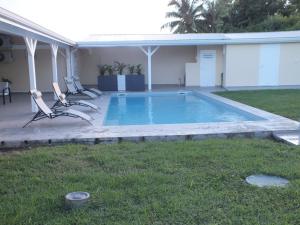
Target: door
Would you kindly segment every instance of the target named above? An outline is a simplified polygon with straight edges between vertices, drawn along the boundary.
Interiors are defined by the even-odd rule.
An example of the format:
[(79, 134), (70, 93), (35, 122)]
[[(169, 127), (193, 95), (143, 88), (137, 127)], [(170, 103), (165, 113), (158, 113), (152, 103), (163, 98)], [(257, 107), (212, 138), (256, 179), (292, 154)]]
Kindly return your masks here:
[(208, 87), (215, 86), (216, 82), (216, 51), (214, 50), (200, 50), (200, 86), (203, 87)]
[(264, 44), (266, 45), (261, 45), (260, 50), (260, 57), (259, 74), (258, 85), (263, 86), (274, 86), (278, 85), (279, 81), (279, 71), (280, 51), (280, 45), (278, 44)]

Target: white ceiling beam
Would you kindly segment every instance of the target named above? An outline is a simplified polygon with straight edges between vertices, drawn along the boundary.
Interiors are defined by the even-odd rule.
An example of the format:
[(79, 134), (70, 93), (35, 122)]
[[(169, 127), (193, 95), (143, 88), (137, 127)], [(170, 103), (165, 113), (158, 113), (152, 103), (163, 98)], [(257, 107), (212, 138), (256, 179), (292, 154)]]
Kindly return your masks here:
[[(14, 46), (13, 44), (11, 49), (14, 50), (26, 50), (26, 43), (25, 45), (21, 44), (15, 44)], [(43, 44), (41, 45), (37, 45), (36, 47), (37, 51), (38, 49), (45, 50), (49, 50), (52, 48), (48, 45)]]
[(155, 54), (159, 48), (161, 46), (157, 46), (151, 53), (151, 56)]
[(148, 52), (143, 48), (145, 47), (138, 47), (140, 48), (143, 53), (144, 51), (144, 54), (148, 55)]

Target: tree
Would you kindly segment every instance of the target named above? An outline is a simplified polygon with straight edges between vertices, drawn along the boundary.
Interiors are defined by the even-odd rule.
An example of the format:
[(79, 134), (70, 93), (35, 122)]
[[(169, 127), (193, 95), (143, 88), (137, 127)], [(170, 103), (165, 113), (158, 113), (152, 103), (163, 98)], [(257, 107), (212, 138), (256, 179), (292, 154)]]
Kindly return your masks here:
[(228, 16), (231, 6), (231, 4), (232, 0), (221, 0), (213, 1), (207, 0), (205, 3), (204, 8), (202, 14), (202, 18), (200, 22), (198, 22), (198, 32), (205, 32), (210, 33), (223, 32), (224, 28), (224, 18)]
[(247, 31), (247, 27), (255, 25), (260, 23), (268, 18), (268, 17), (273, 16), (280, 14), (280, 11), (284, 9), (287, 3), (287, 0), (235, 0), (228, 16), (225, 20), (229, 25), (225, 31), (231, 31), (227, 29), (231, 29), (234, 31)]
[(296, 30), (300, 29), (300, 0), (202, 0), (200, 5), (198, 0), (172, 0), (169, 4), (169, 6), (175, 6), (175, 10), (166, 14), (166, 18), (174, 18), (176, 19), (164, 25), (163, 28), (168, 27), (175, 33), (214, 33), (221, 32), (225, 33), (230, 32), (250, 32), (273, 31), (279, 31)]
[(254, 25), (247, 28), (247, 31), (254, 32), (260, 32), (265, 31), (263, 32), (270, 31), (284, 31), (299, 30), (300, 28), (300, 15), (298, 14), (296, 15), (287, 16), (277, 15), (268, 17), (268, 18), (260, 23)]
[(174, 7), (174, 10), (166, 13), (166, 18), (170, 18), (173, 19), (173, 20), (163, 25), (161, 28), (171, 28), (169, 29), (175, 33), (197, 33), (197, 22), (200, 20), (203, 7), (199, 2), (199, 0), (171, 0), (168, 5), (170, 7)]

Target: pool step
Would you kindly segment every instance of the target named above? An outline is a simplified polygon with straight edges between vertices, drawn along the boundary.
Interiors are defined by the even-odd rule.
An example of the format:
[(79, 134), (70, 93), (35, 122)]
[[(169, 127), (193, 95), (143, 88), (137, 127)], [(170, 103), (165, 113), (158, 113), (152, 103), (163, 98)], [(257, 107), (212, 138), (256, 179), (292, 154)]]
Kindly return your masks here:
[(275, 139), (285, 142), (289, 144), (296, 145), (300, 145), (300, 130), (297, 130), (293, 131), (288, 131), (274, 132), (273, 135)]

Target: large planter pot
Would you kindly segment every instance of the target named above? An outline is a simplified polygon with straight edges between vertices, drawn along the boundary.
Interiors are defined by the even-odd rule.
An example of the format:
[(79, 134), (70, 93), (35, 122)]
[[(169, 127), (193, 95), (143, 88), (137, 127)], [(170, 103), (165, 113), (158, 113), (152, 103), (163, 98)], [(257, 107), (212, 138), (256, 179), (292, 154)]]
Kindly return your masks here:
[(126, 90), (129, 91), (144, 91), (145, 89), (145, 75), (126, 75)]
[(126, 91), (126, 76), (124, 75), (117, 75), (117, 81), (118, 91)]
[(117, 91), (118, 89), (117, 76), (113, 75), (109, 75), (105, 76), (98, 76), (98, 89), (102, 91)]

